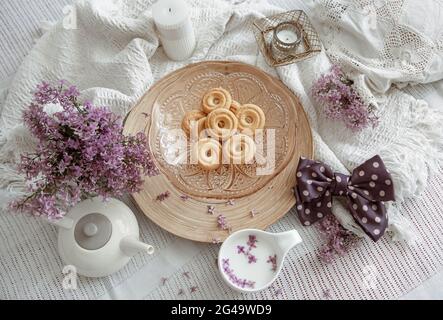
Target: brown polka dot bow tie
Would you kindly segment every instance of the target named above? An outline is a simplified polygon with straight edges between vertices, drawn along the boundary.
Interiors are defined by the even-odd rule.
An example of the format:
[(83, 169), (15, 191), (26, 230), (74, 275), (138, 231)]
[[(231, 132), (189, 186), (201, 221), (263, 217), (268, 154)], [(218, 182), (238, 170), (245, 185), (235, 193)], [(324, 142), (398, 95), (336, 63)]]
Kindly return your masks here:
[(296, 199), (296, 211), (302, 223), (307, 226), (313, 224), (332, 212), (332, 196), (341, 196), (347, 198), (347, 207), (354, 219), (371, 238), (376, 241), (382, 236), (387, 226), (387, 220), (386, 209), (383, 201), (395, 201), (392, 179), (380, 157), (376, 155), (353, 170), (351, 176), (333, 172), (328, 166), (317, 161), (301, 158), (299, 162), (296, 175), (297, 185), (294, 190)]

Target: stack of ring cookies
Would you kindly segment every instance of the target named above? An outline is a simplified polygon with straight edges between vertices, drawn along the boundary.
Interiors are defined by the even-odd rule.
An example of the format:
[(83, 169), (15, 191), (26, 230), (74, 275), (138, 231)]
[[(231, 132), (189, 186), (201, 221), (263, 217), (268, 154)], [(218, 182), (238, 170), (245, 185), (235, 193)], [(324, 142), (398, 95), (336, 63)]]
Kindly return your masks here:
[(205, 137), (200, 139), (192, 146), (191, 151), (193, 156), (197, 161), (201, 168), (208, 170), (214, 170), (220, 167), (223, 153), (223, 163), (245, 164), (249, 163), (253, 160), (256, 149), (255, 143), (252, 137), (257, 129), (264, 129), (266, 119), (263, 110), (255, 104), (241, 104), (233, 99), (230, 93), (225, 88), (215, 88), (210, 90), (203, 96), (201, 104), (201, 110), (192, 110), (186, 113), (182, 121), (182, 128), (189, 138), (197, 136), (200, 137), (202, 131), (205, 131)]

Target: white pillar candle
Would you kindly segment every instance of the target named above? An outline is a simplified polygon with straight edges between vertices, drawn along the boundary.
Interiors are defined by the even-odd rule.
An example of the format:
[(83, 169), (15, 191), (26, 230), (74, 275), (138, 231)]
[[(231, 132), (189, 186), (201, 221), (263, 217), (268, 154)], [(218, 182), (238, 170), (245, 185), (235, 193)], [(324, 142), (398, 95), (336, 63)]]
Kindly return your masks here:
[(152, 12), (153, 18), (164, 50), (166, 54), (170, 59), (178, 61), (188, 59), (193, 53), (196, 43), (194, 31), (190, 18), (190, 14), (188, 6), (184, 0), (159, 0), (153, 5)]

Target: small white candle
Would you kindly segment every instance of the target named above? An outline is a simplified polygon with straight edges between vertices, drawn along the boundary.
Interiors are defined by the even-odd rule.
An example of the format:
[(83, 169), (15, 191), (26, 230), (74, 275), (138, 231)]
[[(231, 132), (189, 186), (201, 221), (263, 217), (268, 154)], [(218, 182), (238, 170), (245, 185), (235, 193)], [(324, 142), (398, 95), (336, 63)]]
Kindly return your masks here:
[(166, 54), (170, 59), (178, 61), (188, 59), (193, 53), (196, 43), (195, 35), (190, 18), (189, 8), (184, 0), (159, 0), (153, 5), (152, 12), (153, 18), (158, 31), (161, 43)]
[(280, 24), (275, 27), (274, 31), (273, 40), (272, 45), (273, 43), (273, 50), (281, 51), (285, 52), (290, 51), (295, 49), (300, 42), (302, 37), (300, 31), (297, 26), (290, 22), (286, 22)]
[(297, 34), (291, 30), (279, 30), (281, 31), (277, 32), (277, 36), (281, 42), (288, 44), (291, 44), (297, 42), (299, 38)]

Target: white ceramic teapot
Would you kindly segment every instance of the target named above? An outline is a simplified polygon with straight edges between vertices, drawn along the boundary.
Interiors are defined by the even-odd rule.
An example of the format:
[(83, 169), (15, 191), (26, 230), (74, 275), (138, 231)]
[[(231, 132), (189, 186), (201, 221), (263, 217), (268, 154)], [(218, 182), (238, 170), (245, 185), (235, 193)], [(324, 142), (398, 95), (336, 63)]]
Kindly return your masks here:
[(139, 229), (137, 221), (132, 211), (123, 202), (112, 198), (106, 201), (97, 197), (80, 202), (69, 211), (63, 219), (53, 222), (53, 224), (59, 227), (58, 240), (58, 245), (60, 256), (65, 264), (75, 266), (78, 274), (90, 277), (100, 277), (109, 275), (119, 270), (128, 263), (131, 257), (140, 251), (150, 254), (154, 253), (154, 248), (150, 245), (144, 243), (139, 240)]

